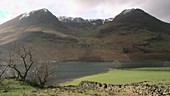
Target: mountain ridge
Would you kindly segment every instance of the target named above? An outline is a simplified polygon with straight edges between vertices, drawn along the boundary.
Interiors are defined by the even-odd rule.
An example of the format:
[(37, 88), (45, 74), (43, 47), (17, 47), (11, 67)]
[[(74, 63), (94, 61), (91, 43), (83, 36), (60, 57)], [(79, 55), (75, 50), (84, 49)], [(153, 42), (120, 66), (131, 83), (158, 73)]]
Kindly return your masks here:
[(170, 24), (163, 22), (142, 10), (140, 9), (128, 9), (124, 10), (113, 19), (112, 18), (103, 20), (104, 19), (84, 19), (80, 17), (57, 17), (50, 12), (49, 10), (45, 9), (40, 9), (40, 10), (29, 12), (31, 13), (26, 13), (19, 15), (19, 16), (0, 25), (0, 42), (1, 46), (6, 46), (13, 42), (20, 42), (28, 45), (33, 46), (39, 51), (41, 55), (46, 50), (49, 54), (47, 55), (53, 56), (61, 60), (61, 59), (67, 61), (67, 60), (94, 61), (108, 61), (119, 60), (123, 61), (138, 60), (147, 60), (147, 58), (151, 58), (148, 60), (162, 59), (167, 56), (167, 59), (170, 60), (170, 56), (165, 53), (170, 53)]

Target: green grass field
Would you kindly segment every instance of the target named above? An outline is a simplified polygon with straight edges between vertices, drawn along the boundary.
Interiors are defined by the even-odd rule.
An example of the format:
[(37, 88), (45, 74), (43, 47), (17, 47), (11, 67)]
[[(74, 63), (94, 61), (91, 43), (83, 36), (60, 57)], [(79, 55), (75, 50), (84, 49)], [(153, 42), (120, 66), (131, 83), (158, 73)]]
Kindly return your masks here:
[(31, 93), (31, 91), (36, 89), (37, 88), (28, 85), (20, 84), (24, 82), (17, 81), (14, 79), (5, 79), (2, 83), (4, 84), (2, 85), (1, 83), (0, 88), (0, 96), (20, 96), (25, 93)]
[(77, 85), (82, 81), (86, 81), (86, 80), (90, 81), (94, 81), (103, 83), (116, 84), (121, 84), (130, 83), (146, 81), (154, 82), (158, 82), (164, 80), (170, 81), (170, 67), (161, 67), (157, 68), (140, 68), (132, 69), (116, 70), (112, 70), (106, 73), (99, 74), (90, 76), (84, 77), (77, 79), (74, 80), (70, 82), (65, 83), (66, 85), (69, 84), (73, 85)]
[(104, 92), (100, 92), (93, 90), (86, 90), (81, 93), (77, 92), (78, 91), (62, 90), (58, 88), (43, 88), (33, 87), (27, 84), (24, 84), (23, 82), (15, 80), (16, 79), (4, 79), (3, 84), (5, 85), (0, 84), (0, 96), (87, 96), (87, 94), (100, 94), (102, 96), (108, 96), (108, 93)]

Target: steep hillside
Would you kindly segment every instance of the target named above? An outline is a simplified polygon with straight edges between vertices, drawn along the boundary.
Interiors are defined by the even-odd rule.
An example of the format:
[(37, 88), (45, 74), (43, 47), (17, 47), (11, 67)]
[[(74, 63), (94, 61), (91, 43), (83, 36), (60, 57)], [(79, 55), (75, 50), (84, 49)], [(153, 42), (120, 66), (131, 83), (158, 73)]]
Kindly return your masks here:
[[(45, 9), (38, 9), (40, 10), (30, 11), (32, 12), (22, 14), (13, 19), (8, 21), (4, 23), (0, 26), (0, 30), (1, 40), (3, 39), (4, 41), (8, 42), (9, 39), (16, 39), (23, 36), (19, 36), (22, 34), (27, 34), (27, 32), (32, 32), (32, 34), (37, 34), (36, 32), (48, 33), (48, 34), (55, 35), (59, 37), (64, 37), (75, 38), (75, 37), (70, 35), (71, 33), (72, 31), (69, 29), (58, 20), (49, 10)], [(69, 33), (70, 31), (70, 34)]]
[(152, 16), (140, 9), (129, 9), (123, 11), (118, 15), (116, 16), (112, 22), (109, 22), (109, 23), (99, 27), (96, 31), (96, 36), (112, 46), (113, 44), (120, 47), (121, 48), (123, 53), (127, 54), (131, 59), (138, 58), (138, 56), (145, 59), (150, 59), (169, 58), (169, 56), (170, 55), (166, 54), (170, 52), (170, 24), (163, 22)]
[(49, 10), (45, 9), (38, 9), (40, 10), (30, 11), (32, 12), (22, 14), (13, 19), (6, 22), (1, 25), (0, 26), (0, 39), (1, 51), (5, 52), (6, 48), (7, 50), (6, 46), (10, 45), (13, 43), (19, 42), (19, 43), (33, 47), (34, 51), (37, 51), (34, 53), (40, 54), (40, 56), (46, 55), (49, 56), (56, 58), (58, 58), (61, 60), (66, 60), (72, 58), (77, 58), (74, 56), (72, 57), (73, 53), (78, 55), (79, 54), (77, 50), (75, 49), (78, 49), (78, 46), (77, 48), (72, 50), (72, 45), (77, 46), (77, 44), (79, 44), (79, 38), (71, 34), (74, 32), (72, 30), (68, 28), (59, 21), (56, 16), (53, 15)]

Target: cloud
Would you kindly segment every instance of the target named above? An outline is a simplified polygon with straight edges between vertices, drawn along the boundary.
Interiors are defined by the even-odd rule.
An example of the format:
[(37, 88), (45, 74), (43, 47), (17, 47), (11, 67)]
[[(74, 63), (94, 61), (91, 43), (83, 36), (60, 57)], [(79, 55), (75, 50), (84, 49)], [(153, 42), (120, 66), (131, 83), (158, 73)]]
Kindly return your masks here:
[(114, 17), (118, 14), (123, 10), (126, 9), (135, 8), (139, 8), (143, 9), (147, 12), (148, 12), (154, 16), (158, 17), (160, 19), (165, 21), (170, 22), (170, 11), (169, 13), (170, 5), (170, 0), (33, 0), (35, 1), (29, 0), (0, 0), (0, 10), (9, 14), (5, 15), (4, 14), (2, 19), (2, 11), (0, 14), (0, 23), (5, 22), (5, 21), (13, 18), (23, 13), (42, 8), (48, 8), (51, 12), (57, 16), (71, 16), (75, 17), (94, 18), (105, 18)]
[(145, 10), (151, 14), (164, 21), (170, 22), (170, 10), (169, 12), (170, 6), (170, 0), (146, 0), (147, 2), (143, 5), (142, 6), (144, 10)]

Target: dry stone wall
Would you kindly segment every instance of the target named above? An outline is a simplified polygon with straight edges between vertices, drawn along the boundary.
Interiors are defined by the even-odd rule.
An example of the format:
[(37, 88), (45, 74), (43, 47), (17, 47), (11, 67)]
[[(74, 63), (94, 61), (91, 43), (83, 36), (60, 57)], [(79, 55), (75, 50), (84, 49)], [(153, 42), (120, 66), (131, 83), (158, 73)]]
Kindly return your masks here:
[(143, 82), (139, 83), (125, 84), (108, 84), (96, 82), (88, 81), (82, 81), (79, 85), (80, 87), (94, 90), (101, 91), (105, 91), (110, 93), (121, 92), (129, 92), (143, 96), (170, 96), (170, 86), (166, 87), (164, 86), (160, 86), (154, 85), (144, 84)]

